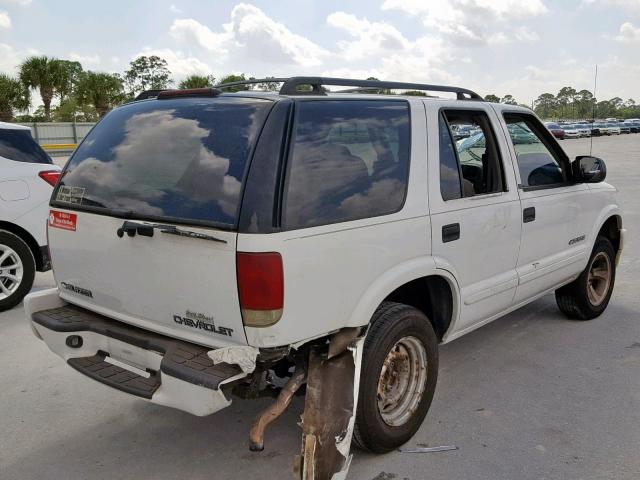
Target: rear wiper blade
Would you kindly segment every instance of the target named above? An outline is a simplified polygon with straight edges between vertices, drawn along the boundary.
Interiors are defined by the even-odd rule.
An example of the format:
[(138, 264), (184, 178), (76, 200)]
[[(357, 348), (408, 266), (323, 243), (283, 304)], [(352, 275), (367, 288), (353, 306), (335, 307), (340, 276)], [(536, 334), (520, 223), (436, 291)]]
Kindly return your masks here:
[(128, 236), (133, 237), (137, 234), (142, 236), (153, 237), (154, 229), (159, 229), (161, 233), (165, 233), (192, 238), (195, 238), (227, 244), (226, 240), (209, 235), (189, 230), (180, 229), (172, 225), (156, 224), (146, 224), (129, 221), (125, 221), (122, 226), (117, 229), (116, 233), (118, 237), (122, 238), (126, 232)]
[(181, 236), (206, 240), (222, 243), (227, 243), (227, 241), (210, 235), (197, 232), (189, 230), (180, 229), (174, 226), (168, 225), (154, 225), (154, 228), (158, 228), (162, 233), (166, 233)]

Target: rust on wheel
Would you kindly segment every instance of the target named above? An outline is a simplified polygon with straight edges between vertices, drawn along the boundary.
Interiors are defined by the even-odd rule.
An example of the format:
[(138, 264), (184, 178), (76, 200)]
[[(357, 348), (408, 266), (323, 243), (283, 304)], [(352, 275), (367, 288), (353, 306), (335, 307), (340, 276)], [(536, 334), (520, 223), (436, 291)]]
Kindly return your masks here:
[(611, 260), (607, 254), (603, 252), (599, 252), (593, 259), (589, 268), (589, 272), (587, 282), (587, 293), (590, 303), (594, 306), (598, 306), (603, 303), (607, 296), (611, 282), (612, 270)]
[(427, 356), (425, 347), (420, 340), (412, 336), (402, 338), (392, 347), (384, 361), (380, 374), (377, 393), (378, 407), (379, 413), (386, 424), (390, 426), (399, 426), (405, 424), (415, 412), (421, 400), (426, 386), (427, 372)]

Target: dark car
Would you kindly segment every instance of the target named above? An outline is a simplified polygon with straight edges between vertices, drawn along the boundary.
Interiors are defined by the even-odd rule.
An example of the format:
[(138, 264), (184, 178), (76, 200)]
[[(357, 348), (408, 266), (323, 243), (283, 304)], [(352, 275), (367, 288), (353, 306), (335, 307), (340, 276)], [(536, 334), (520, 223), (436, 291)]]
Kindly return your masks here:
[(631, 133), (631, 129), (630, 125), (624, 122), (618, 122), (617, 125), (620, 129), (620, 133), (623, 134), (629, 134)]
[(557, 138), (560, 139), (564, 139), (565, 137), (565, 132), (564, 130), (559, 124), (555, 123), (547, 122), (549, 123), (545, 123), (546, 128)]
[(630, 133), (640, 133), (640, 122), (624, 122), (624, 125), (629, 127), (630, 131)]

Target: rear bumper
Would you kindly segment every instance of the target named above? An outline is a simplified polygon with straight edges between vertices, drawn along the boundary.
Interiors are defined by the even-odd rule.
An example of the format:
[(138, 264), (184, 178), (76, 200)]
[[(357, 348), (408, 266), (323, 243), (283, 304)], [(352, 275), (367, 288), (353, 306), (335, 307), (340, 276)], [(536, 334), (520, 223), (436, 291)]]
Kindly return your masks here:
[(25, 308), (34, 334), (46, 343), (50, 350), (62, 358), (74, 369), (95, 380), (113, 388), (158, 404), (173, 407), (200, 416), (212, 414), (231, 404), (223, 390), (224, 386), (247, 376), (250, 372), (234, 364), (220, 363), (214, 364), (210, 357), (208, 348), (171, 338), (124, 324), (87, 310), (68, 304), (59, 298), (56, 288), (31, 294), (25, 298)]

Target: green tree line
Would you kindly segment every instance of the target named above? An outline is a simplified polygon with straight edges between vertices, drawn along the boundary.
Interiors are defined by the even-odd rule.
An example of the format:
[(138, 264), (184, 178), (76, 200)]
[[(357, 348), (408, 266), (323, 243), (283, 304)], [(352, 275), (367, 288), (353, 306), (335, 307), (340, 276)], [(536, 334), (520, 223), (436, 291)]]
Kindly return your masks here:
[[(40, 122), (45, 121), (96, 121), (114, 107), (133, 99), (142, 91), (168, 89), (176, 86), (165, 60), (157, 56), (138, 56), (130, 63), (128, 69), (121, 74), (85, 70), (79, 62), (43, 56), (33, 56), (26, 59), (19, 65), (17, 77), (0, 73), (0, 121)], [(587, 90), (576, 91), (573, 87), (564, 87), (557, 94), (543, 93), (533, 103), (533, 109), (541, 118), (549, 119), (572, 118), (576, 119), (617, 117), (622, 118), (640, 117), (640, 106), (632, 99), (624, 100), (618, 97), (608, 100), (598, 100)], [(209, 87), (217, 83), (240, 81), (253, 78), (241, 75), (226, 75), (218, 81), (211, 75), (191, 75), (176, 85), (181, 89)], [(517, 105), (516, 99), (511, 95), (499, 96), (492, 94), (485, 96), (486, 101)], [(275, 90), (279, 87), (273, 83), (256, 84), (257, 89)], [(37, 95), (42, 104), (31, 113), (27, 113)], [(249, 88), (243, 85), (228, 90), (235, 91)], [(405, 92), (405, 94), (426, 95), (422, 92)]]
[[(640, 104), (636, 104), (635, 100), (631, 98), (625, 101), (618, 96), (608, 100), (599, 100), (593, 96), (592, 92), (584, 89), (578, 91), (572, 87), (564, 87), (555, 95), (551, 93), (544, 93), (538, 96), (533, 102), (533, 109), (537, 115), (544, 119), (556, 120), (563, 119), (593, 119), (616, 118), (620, 119), (633, 118), (640, 118)], [(511, 94), (501, 98), (493, 94), (485, 96), (485, 100), (497, 103), (512, 104), (518, 104)]]

